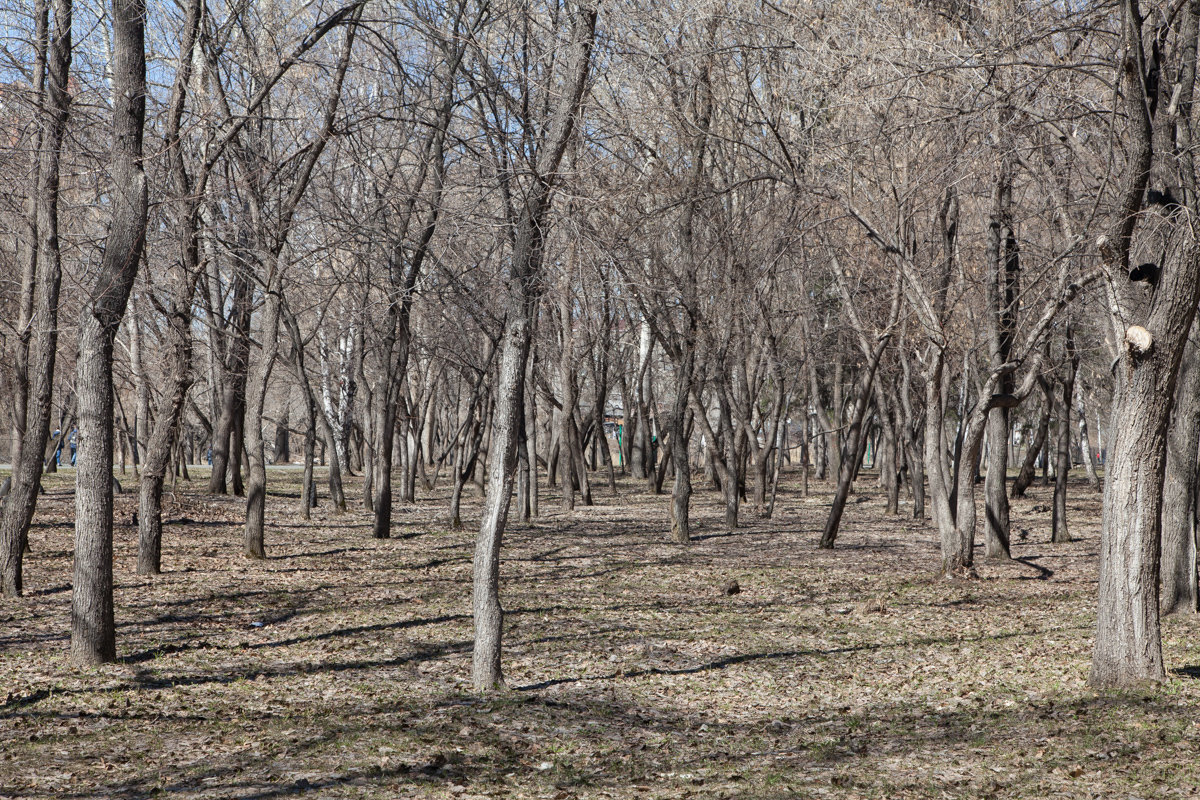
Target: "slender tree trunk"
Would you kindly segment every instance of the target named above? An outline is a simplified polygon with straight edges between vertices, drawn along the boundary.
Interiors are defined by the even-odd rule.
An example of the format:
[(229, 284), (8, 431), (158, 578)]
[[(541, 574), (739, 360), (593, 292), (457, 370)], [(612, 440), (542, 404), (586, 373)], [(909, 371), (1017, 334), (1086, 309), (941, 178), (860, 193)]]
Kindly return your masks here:
[(1054, 403), (1052, 385), (1044, 379), (1039, 379), (1039, 384), (1043, 393), (1045, 401), (1034, 436), (1027, 446), (1025, 456), (1020, 470), (1012, 486), (1011, 492), (1013, 497), (1023, 497), (1028, 487), (1035, 477), (1037, 460), (1042, 451), (1048, 435), (1050, 418)]
[[(845, 437), (845, 452), (839, 460), (840, 472), (833, 502), (820, 542), (821, 548), (832, 548), (837, 538), (841, 520), (853, 480), (861, 442), (863, 424), (869, 403), (877, 368), (890, 336), (884, 335), (877, 343), (869, 361), (865, 368), (861, 386), (856, 399), (850, 426)], [(897, 290), (896, 299), (892, 304), (898, 310), (899, 294)]]
[(0, 522), (0, 580), (5, 596), (19, 596), (23, 589), (23, 555), (27, 545), (28, 529), (34, 513), (43, 465), (43, 454), (49, 434), (52, 409), (54, 367), (58, 344), (58, 312), (61, 269), (58, 229), (60, 155), (67, 122), (70, 99), (67, 86), (72, 50), (71, 36), (72, 0), (53, 0), (53, 30), (46, 33), (48, 53), (44, 113), (36, 202), (37, 212), (37, 277), (31, 330), (30, 391), (19, 461), (14, 461), (10, 494), (3, 504), (3, 516)]
[(689, 395), (691, 388), (694, 359), (690, 346), (684, 344), (683, 355), (676, 369), (676, 390), (670, 421), (669, 440), (671, 461), (674, 466), (674, 483), (670, 511), (672, 537), (677, 543), (685, 544), (690, 541), (691, 531), (689, 512), (692, 491), (691, 468), (688, 462), (688, 439), (685, 429)]
[(1168, 447), (1162, 511), (1162, 570), (1161, 609), (1163, 614), (1200, 612), (1200, 598), (1197, 591), (1197, 512), (1198, 448), (1200, 444), (1200, 334), (1194, 325), (1183, 355), (1178, 382), (1176, 403), (1168, 434)]
[(1071, 325), (1069, 320), (1066, 327), (1066, 341), (1065, 348), (1067, 361), (1063, 369), (1061, 414), (1056, 457), (1056, 475), (1052, 519), (1052, 542), (1063, 543), (1071, 541), (1068, 527), (1066, 501), (1067, 481), (1071, 464), (1070, 446), (1072, 437), (1071, 432), (1071, 410), (1073, 402), (1075, 375), (1078, 367), (1079, 357), (1075, 349)]
[(282, 264), (272, 263), (269, 269), (262, 325), (262, 353), (253, 366), (253, 372), (248, 383), (249, 389), (246, 406), (246, 435), (250, 466), (248, 473), (246, 517), (244, 532), (244, 554), (247, 558), (262, 559), (266, 557), (265, 542), (266, 457), (262, 426), (265, 401), (270, 379), (278, 352), (278, 338), (282, 284)]
[[(526, 391), (528, 414), (526, 427), (527, 437), (526, 445), (528, 450), (527, 457), (529, 464), (529, 474), (528, 497), (530, 518), (537, 518), (539, 514), (539, 494), (537, 449), (538, 433), (538, 425), (536, 395), (536, 391)], [(527, 385), (533, 386), (533, 377), (536, 366), (537, 352), (536, 345), (531, 345), (527, 378)]]
[(500, 549), (512, 495), (518, 429), (517, 416), (524, 413), (525, 371), (540, 295), (543, 249), (555, 178), (570, 141), (590, 69), (591, 46), (595, 36), (597, 11), (595, 7), (579, 6), (571, 9), (571, 39), (563, 54), (566, 72), (534, 163), (533, 189), (526, 197), (520, 216), (516, 219), (506, 305), (489, 454), (488, 489), (473, 562), (473, 603), (475, 640), (473, 650), (472, 683), (477, 692), (499, 688), (504, 683), (500, 660), (503, 613), (499, 598)]
[[(1087, 420), (1087, 409), (1082, 400), (1078, 405), (1080, 432), (1080, 445), (1084, 455), (1084, 463), (1088, 479), (1095, 491), (1102, 492), (1102, 487), (1097, 468), (1097, 451), (1091, 440), (1090, 429)], [(1084, 391), (1080, 391), (1079, 395), (1084, 395)]]
[[(530, 342), (530, 321), (522, 315), (507, 321), (501, 351), (489, 476), (489, 484), (480, 531), (476, 544), (473, 571), (474, 640), (472, 679), (476, 691), (493, 689), (505, 685), (500, 661), (503, 611), (499, 601), (499, 571), (500, 549), (511, 498), (517, 441), (517, 416), (523, 409), (524, 370)], [(570, 491), (570, 484), (564, 482), (564, 491)]]
[(139, 485), (139, 542), (137, 572), (144, 575), (158, 574), (161, 569), (161, 543), (162, 535), (161, 500), (165, 471), (172, 441), (177, 439), (185, 401), (192, 382), (192, 303), (201, 274), (199, 226), (199, 204), (193, 197), (181, 150), (181, 126), (191, 73), (192, 55), (201, 16), (202, 0), (190, 0), (187, 5), (185, 27), (180, 39), (181, 58), (176, 72), (164, 136), (165, 149), (168, 154), (172, 188), (173, 229), (180, 242), (181, 262), (173, 268), (167, 322), (170, 351), (170, 373), (160, 401), (155, 426), (146, 444), (146, 464)]
[(374, 459), (374, 491), (372, 536), (377, 539), (390, 538), (392, 495), (392, 467), (394, 439), (396, 434), (396, 405), (392, 396), (399, 387), (394, 386), (389, 389), (381, 388), (374, 393), (376, 404), (374, 431), (377, 448)]

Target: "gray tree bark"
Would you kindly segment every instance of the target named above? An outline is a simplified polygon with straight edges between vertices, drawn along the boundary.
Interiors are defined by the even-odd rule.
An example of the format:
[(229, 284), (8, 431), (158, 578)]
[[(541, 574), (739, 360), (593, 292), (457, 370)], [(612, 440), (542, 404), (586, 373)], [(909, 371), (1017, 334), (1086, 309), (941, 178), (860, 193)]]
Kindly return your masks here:
[(72, 589), (71, 659), (75, 664), (99, 664), (115, 659), (112, 562), (113, 504), (113, 345), (141, 260), (147, 223), (148, 191), (142, 159), (146, 101), (145, 10), (144, 0), (112, 0), (113, 85), (112, 215), (100, 269), (82, 312), (76, 368), (79, 419), (76, 486), (75, 556)]
[(499, 568), (500, 548), (510, 506), (515, 467), (519, 415), (524, 413), (525, 366), (529, 351), (533, 321), (539, 306), (544, 238), (559, 167), (570, 141), (590, 70), (591, 47), (595, 37), (597, 8), (581, 3), (570, 10), (570, 41), (564, 53), (565, 73), (562, 86), (551, 105), (543, 142), (539, 142), (524, 205), (514, 226), (511, 270), (507, 284), (504, 322), (489, 461), (488, 490), (473, 563), (473, 603), (475, 639), (473, 651), (472, 684), (477, 691), (491, 690), (504, 685), (501, 658), (503, 612), (499, 598)]
[(202, 0), (189, 0), (180, 45), (181, 56), (174, 81), (164, 137), (172, 186), (172, 223), (180, 248), (180, 260), (172, 270), (169, 306), (165, 308), (170, 352), (170, 373), (159, 403), (155, 424), (146, 444), (144, 469), (139, 484), (139, 536), (137, 572), (144, 575), (158, 574), (161, 569), (161, 544), (162, 536), (161, 497), (172, 441), (176, 438), (187, 394), (192, 382), (192, 302), (201, 273), (199, 231), (199, 204), (194, 198), (182, 151), (181, 126), (192, 69), (192, 55), (201, 18)]
[(1056, 452), (1055, 485), (1052, 518), (1052, 542), (1063, 543), (1071, 541), (1068, 525), (1066, 501), (1068, 476), (1071, 464), (1070, 444), (1072, 439), (1071, 428), (1071, 410), (1073, 403), (1075, 377), (1079, 362), (1079, 355), (1075, 348), (1072, 328), (1069, 320), (1066, 326), (1065, 347), (1065, 362), (1063, 366), (1060, 425)]
[(1163, 614), (1200, 612), (1200, 594), (1197, 590), (1197, 532), (1197, 487), (1200, 438), (1200, 335), (1194, 324), (1184, 351), (1178, 381), (1176, 402), (1168, 434), (1168, 447), (1162, 513), (1162, 567), (1161, 610)]
[[(1165, 228), (1168, 247), (1161, 277), (1143, 309), (1131, 309), (1130, 296), (1142, 287), (1110, 283), (1110, 302), (1123, 312), (1113, 317), (1126, 330), (1116, 371), (1120, 380), (1115, 394), (1102, 517), (1097, 625), (1089, 683), (1100, 688), (1126, 686), (1164, 678), (1158, 601), (1163, 487), (1167, 447), (1166, 436), (1181, 356), (1200, 296), (1200, 252), (1185, 229), (1200, 209), (1191, 134), (1200, 8), (1193, 4), (1183, 7), (1175, 49), (1153, 59), (1148, 56), (1158, 31), (1157, 24), (1143, 20), (1137, 0), (1129, 0), (1123, 10), (1124, 63), (1121, 72), (1129, 126), (1127, 168), (1122, 184), (1123, 201), (1110, 233), (1100, 245), (1109, 272), (1118, 280), (1128, 272), (1132, 242), (1138, 224)], [(1141, 212), (1154, 160), (1154, 139), (1176, 141), (1177, 151), (1159, 155), (1181, 182), (1184, 211), (1163, 208), (1158, 212)], [(1166, 71), (1162, 83), (1146, 78), (1150, 69)]]
[(28, 529), (34, 514), (43, 466), (43, 454), (49, 434), (52, 411), (53, 381), (58, 342), (59, 294), (62, 274), (58, 232), (60, 154), (69, 112), (68, 76), (72, 55), (71, 25), (73, 8), (71, 0), (53, 0), (53, 29), (46, 32), (47, 59), (40, 161), (35, 199), (37, 219), (36, 288), (33, 306), (34, 325), (30, 331), (29, 391), (19, 460), (13, 463), (12, 484), (0, 521), (0, 586), (5, 596), (19, 596), (23, 590), (23, 557), (27, 544)]

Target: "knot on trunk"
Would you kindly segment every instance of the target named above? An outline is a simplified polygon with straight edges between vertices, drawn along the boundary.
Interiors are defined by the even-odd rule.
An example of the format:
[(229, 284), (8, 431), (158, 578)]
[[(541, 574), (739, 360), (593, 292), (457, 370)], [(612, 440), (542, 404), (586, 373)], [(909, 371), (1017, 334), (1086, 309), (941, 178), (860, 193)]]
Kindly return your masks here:
[(1138, 356), (1144, 356), (1150, 351), (1153, 345), (1153, 338), (1149, 331), (1144, 327), (1135, 325), (1127, 329), (1124, 339), (1127, 346), (1133, 355)]

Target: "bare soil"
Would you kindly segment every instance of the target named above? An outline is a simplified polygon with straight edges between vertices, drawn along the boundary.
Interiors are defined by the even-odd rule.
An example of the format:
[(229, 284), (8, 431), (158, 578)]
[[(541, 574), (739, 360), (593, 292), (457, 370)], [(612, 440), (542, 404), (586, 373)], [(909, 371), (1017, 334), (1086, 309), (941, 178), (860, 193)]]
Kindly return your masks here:
[[(67, 663), (73, 523), (71, 470), (47, 478), (26, 567), (27, 598), (0, 606), (0, 798), (420, 798), (1153, 797), (1200, 797), (1200, 618), (1172, 616), (1163, 623), (1168, 681), (1124, 693), (1098, 693), (1086, 687), (1095, 605), (1099, 497), (1080, 480), (1069, 502), (1074, 543), (1050, 545), (1049, 489), (1037, 486), (1013, 507), (1014, 562), (978, 564), (978, 580), (951, 581), (935, 578), (938, 550), (928, 523), (883, 515), (882, 496), (868, 476), (847, 512), (836, 550), (816, 548), (831, 494), (821, 483), (807, 499), (785, 484), (771, 521), (744, 509), (742, 529), (722, 528), (720, 497), (704, 490), (695, 497), (696, 540), (686, 548), (668, 542), (667, 497), (648, 495), (627, 478), (614, 499), (599, 481), (595, 505), (564, 516), (553, 493), (543, 497), (543, 516), (531, 525), (511, 525), (503, 551), (506, 691), (484, 696), (470, 692), (470, 571), (479, 500), (467, 502), (464, 531), (447, 530), (445, 491), (411, 506), (397, 503), (393, 539), (374, 540), (362, 505), (337, 515), (323, 498), (310, 523), (297, 515), (298, 470), (271, 470), (267, 561), (241, 557), (242, 500), (206, 497), (199, 479), (168, 497), (163, 575), (148, 580), (135, 574), (135, 527), (118, 526), (115, 563), (119, 663), (94, 670)], [(137, 498), (131, 492), (117, 498), (118, 521), (129, 522)]]

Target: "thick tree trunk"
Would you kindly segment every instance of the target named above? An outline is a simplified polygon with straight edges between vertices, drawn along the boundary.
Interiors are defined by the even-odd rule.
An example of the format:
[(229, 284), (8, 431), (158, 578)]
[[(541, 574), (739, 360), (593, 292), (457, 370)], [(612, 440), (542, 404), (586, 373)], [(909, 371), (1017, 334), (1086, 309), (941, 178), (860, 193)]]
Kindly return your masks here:
[[(1148, 80), (1142, 69), (1160, 69), (1157, 61), (1145, 55), (1142, 25), (1148, 26), (1147, 38), (1158, 34), (1140, 14), (1137, 0), (1130, 0), (1123, 16), (1124, 52), (1129, 52), (1122, 73), (1127, 115), (1129, 151), (1121, 211), (1100, 248), (1112, 275), (1127, 273), (1132, 239), (1138, 226), (1164, 230), (1167, 246), (1154, 245), (1164, 258), (1162, 273), (1144, 308), (1135, 314), (1140, 323), (1125, 329), (1117, 369), (1119, 387), (1115, 394), (1103, 503), (1096, 635), (1089, 683), (1100, 688), (1126, 686), (1164, 678), (1158, 601), (1163, 489), (1167, 446), (1166, 435), (1181, 357), (1200, 297), (1200, 255), (1187, 222), (1200, 211), (1191, 132), (1200, 8), (1189, 4), (1181, 14), (1177, 63), (1164, 65), (1163, 71), (1178, 70), (1175, 87)], [(1159, 154), (1161, 165), (1181, 181), (1185, 209), (1141, 212), (1154, 160), (1154, 140), (1176, 142), (1177, 151)], [(1127, 287), (1110, 286), (1110, 300), (1128, 300)], [(1149, 97), (1146, 90), (1152, 86), (1161, 96)], [(1114, 313), (1114, 323), (1130, 324)]]
[[(1107, 462), (1108, 478), (1104, 496), (1097, 629), (1090, 682), (1099, 687), (1123, 686), (1165, 677), (1161, 647), (1158, 595), (1162, 492), (1166, 449), (1166, 433), (1176, 372), (1168, 354), (1157, 358), (1152, 354), (1134, 367), (1119, 401), (1110, 427), (1115, 433)], [(1163, 342), (1164, 351), (1171, 346)]]
[(72, 588), (71, 660), (77, 664), (96, 664), (115, 660), (112, 569), (113, 501), (113, 344), (140, 264), (147, 223), (148, 191), (141, 157), (146, 104), (145, 7), (143, 0), (112, 0), (113, 97), (112, 217), (99, 274), (82, 313), (79, 334), (79, 352), (76, 366), (79, 422), (76, 488), (75, 555)]

